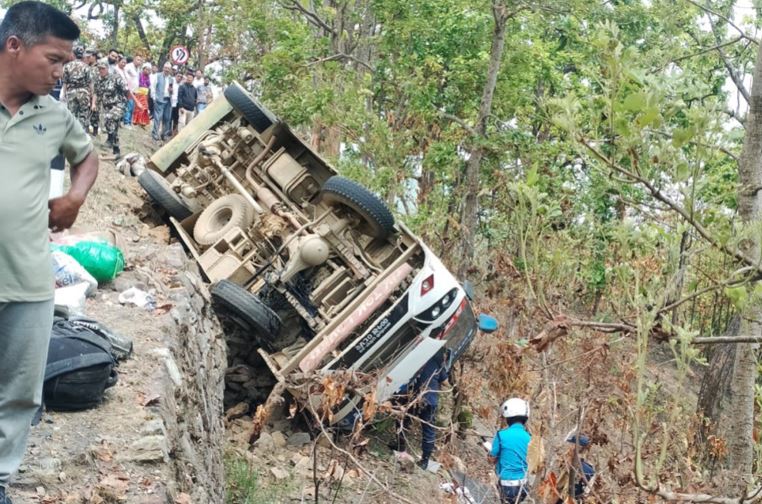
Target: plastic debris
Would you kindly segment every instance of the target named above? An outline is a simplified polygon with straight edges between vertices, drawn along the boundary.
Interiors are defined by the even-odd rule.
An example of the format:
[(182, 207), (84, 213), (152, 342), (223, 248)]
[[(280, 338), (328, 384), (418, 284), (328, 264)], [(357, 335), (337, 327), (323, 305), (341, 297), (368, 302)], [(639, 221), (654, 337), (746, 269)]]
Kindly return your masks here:
[(95, 294), (98, 284), (94, 277), (75, 259), (62, 251), (53, 251), (51, 255), (56, 288), (66, 287), (84, 282), (89, 285), (86, 294), (89, 297)]
[(457, 495), (459, 503), (476, 504), (476, 501), (467, 487), (463, 487), (449, 482), (445, 482), (440, 485), (440, 489), (446, 493), (452, 495)]
[(156, 308), (156, 301), (154, 296), (151, 292), (146, 292), (136, 287), (132, 287), (119, 294), (118, 301), (122, 304), (133, 304), (137, 306), (151, 311)]
[(68, 245), (73, 246), (84, 241), (101, 242), (108, 243), (124, 251), (124, 244), (117, 233), (112, 229), (107, 229), (102, 231), (65, 230), (59, 233), (52, 234), (52, 240), (55, 245)]
[(113, 280), (124, 268), (124, 258), (120, 249), (108, 243), (97, 241), (82, 241), (73, 246), (66, 245), (58, 246), (58, 249), (70, 255), (75, 259), (99, 282), (107, 282)]
[(90, 286), (87, 282), (82, 282), (80, 283), (55, 289), (54, 298), (54, 304), (57, 305), (66, 306), (71, 313), (80, 314), (84, 314), (84, 311), (86, 299), (86, 293)]

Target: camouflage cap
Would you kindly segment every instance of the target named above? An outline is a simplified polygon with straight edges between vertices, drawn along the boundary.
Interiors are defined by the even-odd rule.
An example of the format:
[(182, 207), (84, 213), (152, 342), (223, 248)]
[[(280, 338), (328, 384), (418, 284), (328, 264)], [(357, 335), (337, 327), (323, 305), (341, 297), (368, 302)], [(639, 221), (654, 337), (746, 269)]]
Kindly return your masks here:
[(80, 58), (83, 56), (84, 52), (84, 48), (80, 46), (78, 46), (73, 49), (73, 52), (76, 58)]
[(98, 60), (97, 66), (100, 70), (100, 68), (105, 68), (105, 69), (109, 68), (109, 66), (108, 62), (104, 60), (100, 60), (99, 62)]

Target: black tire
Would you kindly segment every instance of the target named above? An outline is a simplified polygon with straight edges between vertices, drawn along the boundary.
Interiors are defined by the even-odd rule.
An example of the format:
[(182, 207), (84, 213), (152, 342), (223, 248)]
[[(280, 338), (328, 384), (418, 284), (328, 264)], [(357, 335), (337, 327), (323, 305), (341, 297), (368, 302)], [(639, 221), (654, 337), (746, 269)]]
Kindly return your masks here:
[(212, 202), (199, 216), (194, 226), (193, 235), (196, 242), (202, 245), (212, 245), (225, 236), (232, 228), (239, 227), (246, 231), (255, 220), (255, 211), (251, 204), (240, 194), (228, 194)]
[(223, 314), (231, 317), (242, 329), (254, 332), (260, 343), (272, 349), (272, 343), (276, 340), (281, 328), (281, 320), (277, 314), (256, 296), (250, 293), (242, 287), (228, 280), (222, 280), (212, 285), (211, 294), (217, 308), (221, 310)]
[(192, 215), (193, 211), (181, 199), (172, 189), (166, 179), (156, 172), (151, 170), (147, 170), (138, 177), (139, 183), (155, 203), (166, 211), (171, 216), (178, 220), (182, 220)]
[(250, 94), (237, 83), (232, 83), (224, 90), (224, 96), (234, 109), (241, 113), (248, 123), (252, 125), (257, 132), (262, 133), (273, 124), (277, 122), (275, 115), (262, 105), (257, 102)]
[(395, 232), (394, 226), (395, 222), (392, 214), (385, 203), (363, 186), (349, 179), (339, 176), (333, 176), (326, 181), (321, 190), (321, 199), (328, 204), (343, 204), (359, 215), (363, 221), (358, 231), (375, 238), (385, 238)]

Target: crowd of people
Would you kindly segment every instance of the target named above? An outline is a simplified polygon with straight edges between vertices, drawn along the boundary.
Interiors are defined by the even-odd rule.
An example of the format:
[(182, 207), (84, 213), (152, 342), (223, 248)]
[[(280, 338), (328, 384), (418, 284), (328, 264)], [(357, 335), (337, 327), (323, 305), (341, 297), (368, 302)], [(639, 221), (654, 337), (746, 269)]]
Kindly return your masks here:
[(105, 131), (107, 136), (106, 144), (111, 148), (116, 159), (120, 157), (119, 134), (120, 125), (129, 128), (135, 125), (145, 128), (152, 124), (151, 135), (156, 142), (165, 141), (179, 132), (195, 115), (203, 110), (214, 98), (210, 80), (201, 69), (179, 68), (166, 61), (160, 71), (157, 64), (143, 59), (141, 55), (129, 56), (113, 48), (103, 57), (97, 50), (74, 47), (75, 59), (64, 66), (60, 98), (88, 132), (97, 137), (100, 131)]

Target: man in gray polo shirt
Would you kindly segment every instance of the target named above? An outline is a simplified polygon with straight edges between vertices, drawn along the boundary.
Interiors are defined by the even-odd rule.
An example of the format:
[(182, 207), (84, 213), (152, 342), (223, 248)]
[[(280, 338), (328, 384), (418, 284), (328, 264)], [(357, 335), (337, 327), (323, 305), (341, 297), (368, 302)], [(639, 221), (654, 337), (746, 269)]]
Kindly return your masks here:
[[(53, 316), (53, 279), (49, 248), (49, 229), (58, 231), (71, 227), (97, 175), (98, 161), (89, 138), (76, 118), (61, 104), (47, 96), (63, 72), (63, 65), (73, 58), (72, 47), (80, 32), (76, 24), (63, 12), (41, 2), (25, 1), (11, 6), (0, 24), (0, 171), (3, 175), (0, 187), (0, 328), (0, 504), (10, 504), (7, 488), (11, 475), (21, 464), (32, 417), (41, 403), (42, 385)], [(50, 178), (50, 162), (60, 151), (71, 165), (71, 189), (63, 196), (48, 201)]]

